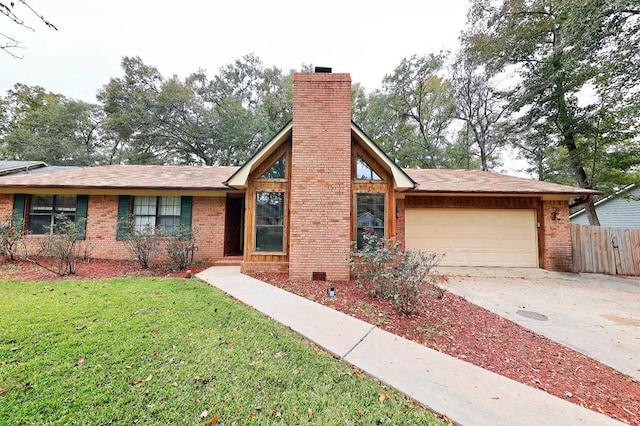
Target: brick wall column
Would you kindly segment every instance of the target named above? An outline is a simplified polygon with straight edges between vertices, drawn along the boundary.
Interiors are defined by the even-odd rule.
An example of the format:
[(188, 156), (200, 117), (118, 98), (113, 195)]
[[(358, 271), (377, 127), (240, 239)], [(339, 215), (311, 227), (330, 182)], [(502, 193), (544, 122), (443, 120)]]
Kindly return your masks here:
[(292, 278), (310, 279), (313, 272), (326, 272), (327, 280), (345, 280), (349, 278), (349, 268), (345, 259), (350, 246), (351, 182), (351, 80), (349, 74), (313, 73), (313, 74), (294, 74), (292, 155), (289, 209), (290, 246), (289, 251), (290, 260), (289, 273)]
[(568, 272), (573, 271), (572, 246), (568, 204), (566, 200), (542, 200), (542, 220), (541, 224), (543, 252), (542, 259), (542, 268), (547, 270)]

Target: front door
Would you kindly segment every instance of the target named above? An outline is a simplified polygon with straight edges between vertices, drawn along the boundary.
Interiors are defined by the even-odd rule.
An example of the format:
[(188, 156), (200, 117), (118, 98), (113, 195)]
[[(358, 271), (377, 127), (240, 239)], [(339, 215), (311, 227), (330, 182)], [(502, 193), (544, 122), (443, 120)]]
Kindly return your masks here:
[(244, 230), (244, 197), (234, 197), (228, 196), (226, 200), (225, 231), (225, 239), (224, 252), (225, 256), (238, 256), (243, 254)]

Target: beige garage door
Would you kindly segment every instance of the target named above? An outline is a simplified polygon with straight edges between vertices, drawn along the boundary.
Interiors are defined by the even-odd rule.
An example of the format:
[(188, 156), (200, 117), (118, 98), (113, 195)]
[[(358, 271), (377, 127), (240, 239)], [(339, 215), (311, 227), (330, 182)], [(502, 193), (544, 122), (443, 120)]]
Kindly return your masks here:
[(538, 257), (536, 217), (534, 210), (491, 210), (469, 209), (406, 209), (406, 249), (420, 249), (446, 254), (440, 265), (445, 266), (494, 266), (517, 267), (538, 267)]

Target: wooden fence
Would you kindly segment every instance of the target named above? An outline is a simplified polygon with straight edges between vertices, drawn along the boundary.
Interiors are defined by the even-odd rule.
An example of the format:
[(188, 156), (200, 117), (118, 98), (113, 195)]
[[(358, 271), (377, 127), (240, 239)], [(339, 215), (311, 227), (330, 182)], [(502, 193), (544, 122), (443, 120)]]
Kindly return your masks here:
[(571, 229), (574, 272), (584, 272), (640, 276), (640, 229), (604, 227), (572, 224)]

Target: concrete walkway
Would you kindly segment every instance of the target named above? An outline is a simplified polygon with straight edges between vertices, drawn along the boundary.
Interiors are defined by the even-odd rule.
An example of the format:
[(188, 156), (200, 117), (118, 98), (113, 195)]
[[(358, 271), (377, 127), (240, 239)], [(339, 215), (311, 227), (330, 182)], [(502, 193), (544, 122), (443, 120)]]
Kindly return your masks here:
[(465, 298), (471, 302), (599, 361), (640, 380), (640, 279), (631, 277), (620, 277), (597, 274), (584, 274), (564, 273), (528, 268), (455, 268), (439, 267), (437, 272), (447, 276), (446, 289)]
[(317, 344), (321, 347), (423, 404), (431, 410), (449, 417), (459, 425), (615, 425), (622, 424), (612, 419), (478, 367), (381, 330), (369, 324), (324, 306), (239, 273), (239, 266), (209, 268), (196, 276), (260, 311)]

